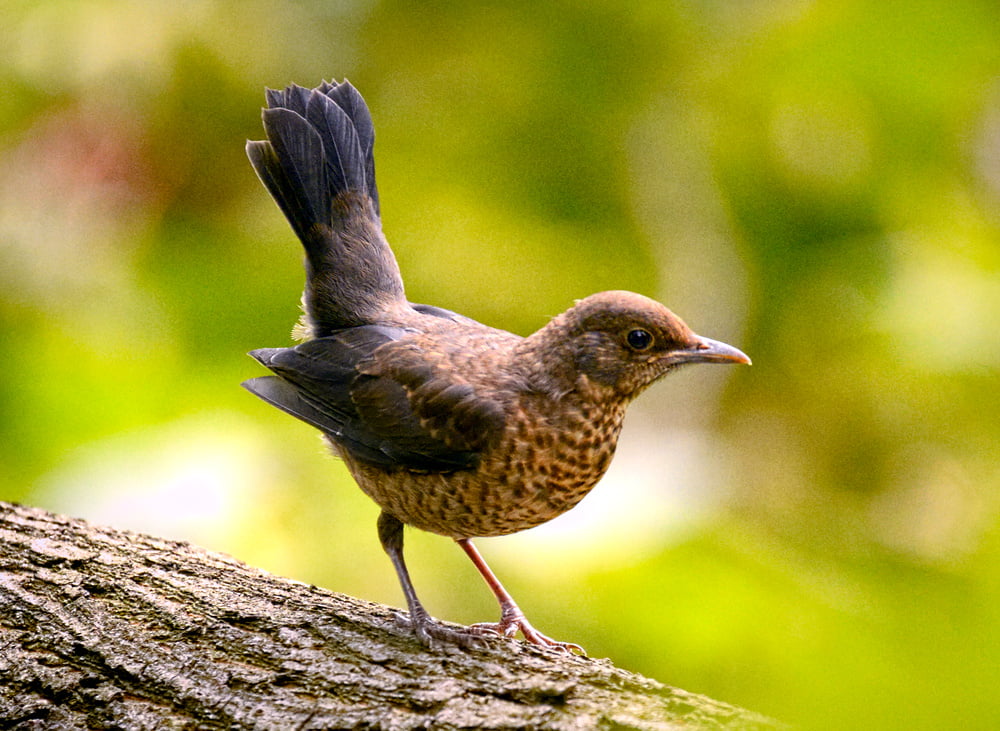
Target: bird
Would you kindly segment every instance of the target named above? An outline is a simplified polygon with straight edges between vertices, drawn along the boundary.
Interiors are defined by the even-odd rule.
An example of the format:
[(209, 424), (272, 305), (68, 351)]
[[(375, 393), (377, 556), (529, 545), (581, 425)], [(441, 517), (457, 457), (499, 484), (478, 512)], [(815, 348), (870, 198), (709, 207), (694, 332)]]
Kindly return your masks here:
[[(256, 396), (318, 429), (360, 487), (378, 505), (377, 535), (399, 579), (408, 610), (396, 618), (423, 646), (476, 648), (489, 636), (512, 638), (519, 632), (531, 644), (585, 655), (579, 644), (551, 639), (535, 628), (483, 559), (472, 539), (505, 535), (537, 526), (573, 508), (598, 482), (612, 461), (627, 405), (647, 387), (679, 367), (694, 363), (750, 364), (750, 359), (735, 347), (698, 335), (664, 305), (637, 293), (610, 290), (586, 296), (528, 336), (516, 335), (443, 308), (408, 301), (397, 261), (382, 231), (380, 201), (375, 179), (373, 119), (361, 94), (346, 80), (308, 88), (292, 84), (281, 90), (266, 89), (262, 117), (266, 139), (246, 142), (249, 161), (305, 249), (305, 284), (296, 346), (256, 349), (249, 354), (272, 373), (241, 384)], [(453, 539), (467, 554), (500, 604), (500, 620), (461, 627), (432, 618), (418, 598), (403, 557), (404, 525)]]

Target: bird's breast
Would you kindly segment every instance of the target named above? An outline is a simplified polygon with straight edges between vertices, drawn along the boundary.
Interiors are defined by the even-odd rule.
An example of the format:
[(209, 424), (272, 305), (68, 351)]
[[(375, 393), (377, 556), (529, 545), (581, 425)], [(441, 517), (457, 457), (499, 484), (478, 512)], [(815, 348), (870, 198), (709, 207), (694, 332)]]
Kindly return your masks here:
[(505, 462), (510, 465), (510, 484), (504, 514), (505, 521), (522, 526), (512, 530), (518, 530), (545, 522), (574, 507), (596, 484), (605, 473), (613, 457), (621, 427), (624, 409), (608, 408), (578, 404), (570, 406), (564, 405), (554, 413), (542, 408), (525, 406), (521, 415), (508, 429), (505, 441), (496, 451), (507, 454)]
[(611, 463), (621, 427), (624, 407), (561, 403), (555, 410), (544, 399), (526, 398), (513, 405), (502, 437), (483, 453), (477, 468), (446, 473), (388, 472), (347, 459), (348, 465), (362, 489), (386, 510), (405, 523), (424, 530), (456, 538), (504, 535), (539, 525), (574, 507), (597, 483)]

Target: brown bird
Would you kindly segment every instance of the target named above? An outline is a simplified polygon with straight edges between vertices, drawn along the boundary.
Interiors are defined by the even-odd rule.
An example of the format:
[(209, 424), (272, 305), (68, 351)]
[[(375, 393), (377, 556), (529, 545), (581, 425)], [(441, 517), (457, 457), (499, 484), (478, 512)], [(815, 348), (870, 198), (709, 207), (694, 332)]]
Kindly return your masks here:
[[(255, 170), (306, 248), (303, 317), (297, 332), (306, 340), (293, 348), (257, 349), (250, 354), (276, 375), (251, 379), (242, 385), (261, 398), (319, 429), (361, 487), (379, 506), (378, 535), (398, 574), (410, 613), (404, 620), (428, 647), (440, 641), (472, 647), (482, 635), (523, 636), (534, 644), (582, 652), (578, 645), (554, 641), (534, 629), (475, 549), (471, 538), (509, 534), (544, 523), (575, 506), (599, 480), (611, 462), (628, 402), (664, 374), (688, 363), (750, 363), (749, 357), (731, 346), (699, 336), (663, 305), (633, 292), (613, 291), (589, 295), (527, 338), (492, 328), (445, 309), (408, 302), (392, 251), (382, 233), (374, 171), (372, 118), (361, 95), (346, 80), (309, 90), (292, 84), (283, 91), (267, 90), (263, 121), (268, 140), (247, 142), (247, 153)], [(403, 524), (453, 538), (470, 557), (501, 604), (500, 621), (463, 628), (448, 627), (431, 618), (417, 598), (403, 558)]]

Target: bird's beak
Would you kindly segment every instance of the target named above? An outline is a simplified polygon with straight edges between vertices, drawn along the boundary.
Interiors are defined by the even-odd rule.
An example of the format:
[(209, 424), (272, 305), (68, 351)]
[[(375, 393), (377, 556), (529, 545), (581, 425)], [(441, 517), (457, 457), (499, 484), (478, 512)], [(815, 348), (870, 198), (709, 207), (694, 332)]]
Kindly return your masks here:
[(674, 363), (710, 363), (751, 364), (750, 358), (740, 350), (725, 343), (700, 336), (695, 336), (695, 343), (690, 347), (680, 350), (673, 351), (669, 356)]

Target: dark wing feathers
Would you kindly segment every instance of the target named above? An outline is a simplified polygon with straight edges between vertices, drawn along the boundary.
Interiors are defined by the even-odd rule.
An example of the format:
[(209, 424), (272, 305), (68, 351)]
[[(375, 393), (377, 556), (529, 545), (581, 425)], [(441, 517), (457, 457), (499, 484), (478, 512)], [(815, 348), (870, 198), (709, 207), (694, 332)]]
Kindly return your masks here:
[(249, 380), (243, 385), (261, 398), (327, 433), (356, 459), (388, 469), (446, 472), (476, 467), (481, 451), (499, 438), (504, 422), (504, 411), (500, 403), (476, 393), (470, 385), (458, 382), (430, 366), (418, 348), (399, 340), (406, 332), (398, 328), (368, 326), (346, 330), (290, 348), (257, 350), (251, 354), (277, 375)]
[(422, 304), (410, 303), (411, 308), (418, 312), (440, 318), (473, 325), (478, 325), (479, 323), (468, 317), (440, 307)]
[(342, 431), (343, 420), (332, 417), (293, 384), (277, 376), (264, 376), (243, 381), (242, 386), (265, 401), (327, 433), (336, 436)]

